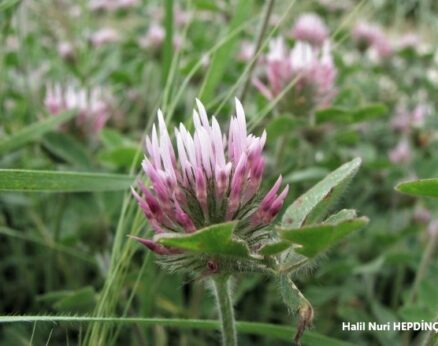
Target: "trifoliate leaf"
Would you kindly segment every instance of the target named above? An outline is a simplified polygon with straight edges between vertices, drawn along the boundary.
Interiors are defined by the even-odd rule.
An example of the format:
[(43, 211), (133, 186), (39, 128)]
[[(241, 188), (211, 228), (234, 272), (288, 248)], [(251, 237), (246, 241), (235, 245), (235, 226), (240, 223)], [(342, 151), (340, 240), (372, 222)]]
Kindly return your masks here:
[(265, 256), (269, 256), (277, 254), (287, 249), (291, 246), (290, 242), (284, 241), (278, 241), (280, 242), (275, 242), (263, 245), (258, 251), (259, 254)]
[(219, 255), (241, 257), (249, 257), (249, 250), (245, 243), (241, 240), (234, 239), (232, 236), (235, 222), (229, 222), (210, 226), (190, 234), (168, 234), (158, 235), (156, 238), (156, 242), (165, 246), (212, 255)]
[(336, 224), (319, 224), (293, 229), (280, 229), (278, 233), (279, 233), (281, 239), (289, 241), (295, 244), (301, 245), (301, 247), (295, 249), (296, 252), (310, 258), (315, 256), (326, 250), (348, 234), (365, 226), (369, 220), (365, 217), (361, 217), (355, 219), (343, 221)]
[(361, 163), (361, 158), (356, 158), (340, 167), (329, 175), (292, 203), (287, 209), (282, 220), (282, 227), (294, 228), (298, 228), (305, 224), (309, 224), (321, 221), (333, 204), (344, 191), (346, 187), (358, 170)]

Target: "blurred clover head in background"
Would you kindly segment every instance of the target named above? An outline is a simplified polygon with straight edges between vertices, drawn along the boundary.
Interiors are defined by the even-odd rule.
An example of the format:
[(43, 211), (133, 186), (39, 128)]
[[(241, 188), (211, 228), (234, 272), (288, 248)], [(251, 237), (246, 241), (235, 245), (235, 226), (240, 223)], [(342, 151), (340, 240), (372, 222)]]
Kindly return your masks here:
[(260, 72), (260, 78), (266, 79), (266, 83), (258, 78), (253, 78), (253, 84), (264, 96), (270, 100), (274, 99), (285, 92), (279, 103), (279, 110), (286, 112), (293, 112), (297, 115), (302, 115), (309, 114), (319, 107), (326, 107), (330, 105), (331, 101), (336, 94), (335, 89), (335, 83), (337, 71), (332, 58), (330, 45), (329, 41), (325, 41), (320, 48), (312, 46), (308, 42), (297, 41), (293, 49), (289, 51), (282, 37), (278, 37), (270, 42), (269, 51), (265, 58), (266, 63)]

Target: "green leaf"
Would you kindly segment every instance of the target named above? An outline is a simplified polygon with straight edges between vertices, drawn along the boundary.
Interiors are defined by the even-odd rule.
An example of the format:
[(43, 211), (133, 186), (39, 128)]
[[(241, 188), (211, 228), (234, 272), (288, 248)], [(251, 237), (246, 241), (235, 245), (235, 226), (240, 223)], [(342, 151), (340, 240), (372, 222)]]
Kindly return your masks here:
[(356, 274), (376, 274), (380, 272), (382, 268), (382, 267), (385, 263), (385, 257), (383, 256), (379, 256), (379, 257), (369, 262), (359, 266), (355, 267), (353, 271)]
[(249, 257), (249, 250), (243, 241), (232, 239), (235, 222), (229, 222), (227, 223), (217, 224), (205, 228), (190, 234), (168, 234), (158, 235), (156, 238), (158, 243), (166, 246), (179, 248), (180, 249), (204, 253), (212, 255), (223, 255), (241, 257)]
[(282, 226), (285, 227), (299, 228), (304, 224), (319, 222), (327, 213), (331, 206), (344, 191), (346, 187), (358, 170), (361, 163), (361, 158), (356, 158), (340, 167), (314, 186), (308, 191), (302, 195), (287, 208), (282, 220)]
[(21, 0), (3, 0), (0, 4), (0, 11), (4, 11), (18, 4)]
[(277, 254), (282, 252), (289, 248), (291, 245), (289, 242), (285, 241), (281, 241), (279, 242), (271, 243), (263, 245), (258, 251), (259, 254), (265, 256), (269, 256)]
[(405, 305), (399, 309), (398, 313), (405, 321), (416, 322), (423, 320), (428, 321), (433, 321), (436, 316), (436, 312), (432, 311), (430, 311), (427, 307), (423, 306), (420, 306), (416, 304), (407, 304), (409, 305)]
[(438, 178), (434, 178), (430, 179), (425, 179), (417, 180), (406, 182), (401, 183), (396, 186), (395, 189), (400, 192), (416, 196), (433, 197), (438, 197)]
[(100, 138), (106, 148), (113, 148), (123, 146), (129, 143), (129, 140), (123, 136), (117, 131), (112, 129), (103, 129), (100, 133)]
[(92, 310), (96, 303), (96, 294), (93, 287), (87, 286), (75, 291), (71, 291), (66, 294), (53, 305), (56, 310), (60, 312), (88, 312)]
[(324, 221), (324, 223), (329, 224), (336, 224), (341, 222), (350, 220), (356, 218), (357, 215), (356, 210), (348, 209), (343, 209), (337, 213), (332, 215)]
[(140, 166), (142, 159), (142, 155), (138, 155), (138, 148), (129, 146), (130, 147), (124, 146), (116, 147), (109, 150), (103, 152), (99, 155), (99, 159), (103, 162), (112, 165), (116, 167), (131, 167), (131, 166), (136, 158), (135, 166)]
[(312, 180), (320, 179), (327, 175), (329, 172), (326, 168), (320, 167), (309, 167), (309, 168), (297, 171), (294, 172), (284, 178), (284, 183), (293, 183), (305, 181)]
[(370, 104), (363, 106), (358, 109), (352, 111), (348, 109), (341, 107), (335, 107), (327, 108), (316, 111), (315, 115), (317, 123), (332, 122), (342, 124), (347, 124), (361, 122), (377, 118), (386, 114), (387, 112), (387, 108), (384, 104)]
[[(216, 52), (213, 56), (200, 93), (200, 99), (205, 103), (210, 102), (218, 85), (222, 80), (226, 69), (234, 58), (233, 54), (235, 46), (239, 38), (237, 35), (232, 38), (220, 48)], [(227, 29), (228, 32), (224, 35), (231, 35), (233, 31), (243, 24), (245, 20), (251, 16), (251, 9), (253, 5), (253, 1), (242, 0), (238, 0), (236, 5), (232, 12), (234, 15)]]
[(320, 224), (302, 227), (303, 228), (289, 229), (282, 229), (278, 231), (280, 238), (302, 246), (295, 249), (295, 251), (309, 258), (314, 257), (322, 252), (326, 250), (348, 234), (365, 226), (369, 220), (365, 217), (362, 217), (341, 222), (337, 224)]
[(327, 122), (344, 123), (350, 123), (353, 119), (352, 115), (350, 111), (344, 108), (337, 107), (333, 107), (331, 108), (327, 108), (319, 110), (315, 112), (316, 122), (319, 123)]
[(302, 121), (295, 119), (290, 116), (281, 116), (273, 119), (271, 120), (266, 129), (268, 138), (275, 138), (282, 135), (287, 134), (289, 133), (299, 125)]
[(387, 107), (383, 104), (371, 104), (364, 106), (357, 110), (353, 112), (353, 118), (354, 122), (359, 122), (374, 119), (384, 115), (388, 112)]
[[(220, 321), (212, 320), (180, 319), (152, 318), (131, 318), (76, 316), (29, 316), (0, 316), (0, 323), (9, 323), (52, 322), (83, 323), (89, 323), (93, 322), (97, 323), (118, 324), (139, 324), (143, 326), (159, 326), (186, 329), (220, 330)], [(237, 321), (235, 326), (239, 332), (250, 334), (273, 337), (286, 341), (290, 341), (295, 332), (295, 328), (273, 324), (255, 322)], [(308, 345), (317, 346), (321, 345), (328, 346), (351, 346), (354, 344), (331, 338), (308, 330), (303, 336), (302, 341), (304, 345)]]
[(124, 190), (130, 187), (134, 181), (134, 177), (126, 175), (113, 174), (91, 173), (51, 171), (25, 170), (15, 169), (0, 169), (0, 191), (19, 191), (34, 192), (38, 191), (57, 192), (75, 192), (98, 191), (107, 191)]
[(87, 150), (84, 145), (68, 134), (58, 133), (52, 132), (54, 133), (49, 133), (44, 137), (43, 142), (44, 146), (51, 152), (57, 156), (74, 165), (81, 167), (91, 167), (91, 161)]
[(39, 138), (46, 133), (57, 128), (63, 123), (74, 117), (77, 114), (74, 112), (67, 112), (61, 114), (57, 116), (52, 116), (39, 122), (37, 122), (22, 129), (18, 131), (14, 134), (7, 136), (0, 141), (0, 154), (16, 149), (22, 146)]

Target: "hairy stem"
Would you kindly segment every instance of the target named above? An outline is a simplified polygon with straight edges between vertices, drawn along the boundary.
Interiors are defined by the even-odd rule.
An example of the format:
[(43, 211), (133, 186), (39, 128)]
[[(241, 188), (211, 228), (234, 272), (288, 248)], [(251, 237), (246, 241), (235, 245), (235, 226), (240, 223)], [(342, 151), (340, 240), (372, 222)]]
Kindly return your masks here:
[(237, 338), (234, 313), (233, 306), (230, 289), (230, 275), (217, 275), (212, 279), (216, 301), (220, 317), (223, 343), (224, 346), (237, 346)]

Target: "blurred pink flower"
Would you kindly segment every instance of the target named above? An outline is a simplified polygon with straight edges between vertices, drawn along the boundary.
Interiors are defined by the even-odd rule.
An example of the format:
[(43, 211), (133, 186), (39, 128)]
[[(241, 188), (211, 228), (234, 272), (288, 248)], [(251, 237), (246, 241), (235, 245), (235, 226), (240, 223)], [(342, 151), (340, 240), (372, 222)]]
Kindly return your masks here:
[(109, 106), (108, 97), (101, 88), (94, 88), (88, 91), (70, 86), (63, 88), (58, 84), (53, 85), (48, 85), (46, 89), (46, 96), (44, 102), (45, 107), (50, 114), (55, 115), (65, 111), (77, 111), (76, 121), (75, 124), (83, 133), (98, 133), (104, 126), (109, 117)]
[[(174, 22), (176, 27), (182, 27), (188, 23), (190, 21), (191, 17), (191, 13), (182, 9), (180, 6), (176, 5), (175, 4), (173, 14)], [(160, 22), (164, 20), (164, 14), (163, 7), (159, 6), (161, 7), (155, 7), (151, 12), (151, 17), (156, 21)]]
[(179, 6), (175, 6), (174, 9), (174, 16), (175, 24), (177, 27), (181, 27), (187, 24), (190, 20), (191, 15), (190, 12), (182, 10)]
[[(197, 109), (193, 112), (194, 134), (190, 134), (182, 123), (175, 131), (177, 152), (170, 139), (162, 112), (158, 111), (158, 133), (154, 125), (151, 136), (146, 137), (146, 154), (142, 166), (151, 183), (151, 187), (147, 187), (140, 181), (139, 186), (142, 196), (133, 188), (132, 192), (150, 224), (156, 233), (179, 232), (191, 233), (212, 224), (233, 220), (239, 220), (247, 233), (270, 224), (281, 208), (288, 191), (288, 185), (280, 194), (281, 176), (267, 194), (260, 196), (260, 189), (265, 161), (262, 152), (266, 139), (266, 131), (259, 137), (247, 133), (245, 115), (241, 103), (236, 99), (236, 116), (231, 118), (228, 138), (223, 134), (215, 117), (210, 122), (205, 109), (201, 102), (197, 100)], [(148, 239), (134, 238), (161, 256), (178, 252), (158, 244)]]
[(139, 45), (144, 48), (157, 47), (161, 46), (164, 40), (165, 36), (165, 31), (163, 27), (159, 24), (153, 23), (149, 28), (146, 34), (139, 39)]
[[(161, 47), (164, 41), (166, 35), (165, 30), (160, 24), (154, 23), (149, 28), (145, 35), (141, 36), (138, 40), (138, 44), (145, 49), (151, 48), (156, 49)], [(176, 51), (180, 50), (183, 47), (184, 41), (182, 36), (176, 33), (173, 37), (173, 46)]]
[(408, 163), (410, 162), (412, 158), (412, 154), (410, 146), (407, 140), (406, 139), (402, 139), (389, 153), (388, 155), (391, 162), (395, 164), (403, 164)]
[(419, 104), (413, 109), (412, 114), (412, 125), (415, 127), (423, 127), (427, 116), (430, 115), (430, 110), (431, 112), (429, 105), (423, 104)]
[(429, 223), (427, 230), (429, 234), (429, 236), (434, 237), (432, 238), (438, 237), (438, 221), (436, 218)]
[(67, 59), (72, 59), (74, 56), (74, 50), (73, 46), (70, 42), (66, 41), (63, 41), (58, 44), (57, 49), (59, 56), (64, 59), (69, 60)]
[(325, 42), (321, 49), (313, 47), (306, 43), (298, 41), (289, 53), (282, 38), (278, 38), (270, 42), (270, 50), (266, 57), (266, 74), (268, 85), (263, 84), (260, 80), (255, 79), (254, 84), (265, 97), (272, 99), (277, 96), (291, 83), (295, 83), (294, 87), (295, 97), (298, 98), (306, 94), (305, 98), (312, 97), (311, 103), (315, 106), (327, 106), (335, 94), (335, 90), (334, 86), (337, 72), (332, 59), (329, 41)]
[(391, 120), (391, 127), (396, 131), (407, 133), (414, 128), (423, 127), (426, 119), (426, 118), (430, 113), (430, 107), (426, 104), (419, 104), (411, 111), (405, 107), (399, 106), (397, 107), (394, 115)]
[(118, 32), (115, 29), (108, 27), (99, 30), (95, 32), (91, 35), (90, 40), (93, 46), (98, 47), (111, 43), (117, 42), (118, 41), (120, 37)]
[(250, 61), (253, 57), (255, 53), (255, 44), (250, 41), (246, 41), (246, 40), (241, 42), (239, 51), (237, 55), (237, 60), (241, 61), (242, 62), (246, 62)]
[(431, 218), (431, 214), (429, 210), (421, 206), (417, 206), (414, 211), (413, 218), (413, 219), (416, 223), (427, 224), (430, 222)]
[(296, 41), (301, 41), (306, 42), (314, 46), (318, 47), (322, 46), (325, 41), (329, 38), (329, 32), (327, 27), (321, 18), (317, 15), (313, 13), (305, 13), (298, 18), (292, 30), (292, 35)]
[(411, 32), (405, 34), (401, 36), (396, 40), (395, 45), (397, 49), (402, 50), (407, 48), (418, 49), (421, 44), (422, 43), (420, 37), (416, 34)]
[(381, 28), (377, 25), (362, 21), (362, 22), (357, 23), (353, 29), (352, 36), (355, 41), (358, 45), (360, 49), (366, 49), (370, 48), (374, 50), (377, 54), (379, 58), (386, 58), (392, 55), (393, 51), (393, 48), (390, 41), (385, 34)]
[(121, 9), (127, 9), (135, 6), (140, 2), (137, 0), (91, 0), (89, 4), (89, 8), (93, 11), (115, 11)]
[(138, 3), (139, 5), (139, 0), (120, 0), (116, 1), (117, 5), (115, 6), (119, 9), (127, 9), (133, 7), (135, 7)]
[(391, 120), (391, 128), (396, 131), (402, 132), (406, 132), (409, 131), (411, 124), (411, 118), (408, 109), (405, 108), (407, 107), (399, 106), (395, 109), (395, 113)]
[(183, 36), (179, 35), (181, 34), (176, 34), (173, 38), (173, 46), (176, 51), (178, 51), (182, 49), (183, 48), (184, 42)]

